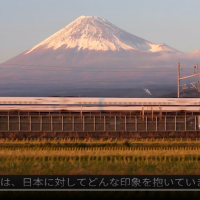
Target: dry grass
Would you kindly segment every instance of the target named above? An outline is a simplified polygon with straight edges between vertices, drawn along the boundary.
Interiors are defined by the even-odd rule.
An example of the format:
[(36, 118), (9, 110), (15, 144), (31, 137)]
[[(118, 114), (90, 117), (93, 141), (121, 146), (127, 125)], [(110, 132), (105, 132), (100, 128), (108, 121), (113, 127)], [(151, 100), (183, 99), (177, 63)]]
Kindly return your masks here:
[(16, 148), (14, 144), (12, 147), (0, 147), (0, 174), (56, 174), (70, 174), (68, 175), (77, 174), (83, 175), (90, 174), (122, 174), (174, 174), (200, 174), (200, 146), (177, 146), (161, 146), (157, 147), (153, 146), (137, 146), (127, 147), (123, 146), (111, 147), (107, 146), (103, 147), (70, 147), (62, 146), (52, 147), (48, 146), (38, 147), (34, 146), (30, 147), (22, 146)]
[(139, 148), (130, 148), (126, 147), (122, 148), (112, 147), (108, 148), (104, 147), (84, 148), (78, 147), (62, 148), (64, 147), (57, 148), (53, 148), (49, 147), (45, 148), (34, 147), (32, 148), (18, 148), (14, 149), (10, 148), (1, 148), (0, 151), (0, 157), (10, 157), (10, 156), (14, 157), (23, 156), (32, 157), (37, 156), (35, 157), (46, 156), (148, 156), (174, 156), (195, 155), (200, 155), (200, 149), (196, 147), (192, 148), (188, 147), (181, 148), (175, 148), (163, 149), (162, 148), (158, 149), (145, 147), (147, 148), (140, 148), (143, 150), (139, 150)]

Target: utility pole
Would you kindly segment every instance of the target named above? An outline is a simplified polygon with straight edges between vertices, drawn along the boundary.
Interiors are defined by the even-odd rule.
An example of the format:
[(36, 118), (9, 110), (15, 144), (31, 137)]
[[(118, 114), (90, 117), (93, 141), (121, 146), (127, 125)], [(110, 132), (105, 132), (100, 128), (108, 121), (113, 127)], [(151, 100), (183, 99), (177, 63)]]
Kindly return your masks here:
[[(199, 76), (198, 85), (198, 89), (199, 95), (200, 97), (200, 66), (197, 65), (197, 63), (194, 67), (194, 74), (192, 75), (180, 78), (180, 64), (178, 61), (177, 68), (177, 96), (179, 99), (180, 91), (180, 80), (181, 80), (197, 76)], [(196, 73), (198, 74), (195, 74), (195, 70), (196, 68), (198, 72)]]
[(199, 98), (200, 96), (200, 66), (197, 65), (197, 69), (199, 70), (199, 75), (198, 86)]
[(180, 62), (178, 62), (177, 67), (177, 96), (179, 99), (179, 95), (180, 91), (179, 92), (180, 86)]

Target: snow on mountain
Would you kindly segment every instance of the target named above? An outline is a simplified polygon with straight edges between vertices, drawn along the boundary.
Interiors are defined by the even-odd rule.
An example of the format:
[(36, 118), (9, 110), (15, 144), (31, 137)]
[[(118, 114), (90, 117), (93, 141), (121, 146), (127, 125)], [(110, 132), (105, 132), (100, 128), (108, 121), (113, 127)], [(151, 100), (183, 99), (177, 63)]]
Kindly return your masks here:
[(178, 51), (170, 47), (165, 44), (156, 44), (143, 39), (139, 37), (129, 33), (119, 28), (111, 23), (105, 19), (99, 17), (85, 16), (81, 16), (71, 23), (65, 27), (42, 42), (35, 46), (24, 54), (28, 54), (38, 48), (51, 49), (55, 50), (60, 48), (64, 46), (66, 50), (69, 49), (76, 48), (78, 51), (88, 49), (86, 50), (106, 51), (110, 50), (114, 51), (125, 50), (137, 50), (145, 52), (161, 52), (165, 51), (170, 52), (178, 52)]

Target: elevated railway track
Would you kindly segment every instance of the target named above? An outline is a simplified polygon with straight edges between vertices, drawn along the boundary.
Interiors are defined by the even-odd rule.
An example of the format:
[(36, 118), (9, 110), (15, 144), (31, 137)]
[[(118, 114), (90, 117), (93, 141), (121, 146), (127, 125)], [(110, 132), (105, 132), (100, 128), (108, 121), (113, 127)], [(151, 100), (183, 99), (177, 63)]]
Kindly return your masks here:
[(0, 97), (0, 134), (8, 136), (13, 133), (29, 136), (34, 134), (38, 136), (43, 134), (51, 136), (53, 134), (57, 134), (68, 137), (84, 137), (88, 135), (92, 137), (100, 136), (119, 137), (129, 137), (150, 135), (153, 136), (157, 135), (161, 136), (168, 135), (172, 135), (183, 136), (188, 134), (197, 137), (200, 133), (200, 98), (195, 98), (182, 99), (172, 98), (166, 99), (162, 98), (158, 99), (150, 98), (93, 98), (64, 98), (42, 97), (34, 98), (30, 97), (26, 98), (20, 97)]
[(92, 137), (101, 136), (115, 137), (162, 136), (171, 136), (169, 135), (183, 136), (192, 135), (196, 137), (200, 137), (200, 121), (199, 112), (189, 112), (185, 111), (175, 112), (158, 112), (128, 111), (93, 111), (89, 112), (73, 111), (74, 112), (66, 111), (47, 111), (43, 110), (39, 111), (13, 110), (0, 110), (0, 134), (7, 137), (12, 133), (15, 133), (28, 136), (31, 135), (39, 136), (44, 135), (48, 136), (57, 135), (64, 137), (84, 137), (88, 136)]

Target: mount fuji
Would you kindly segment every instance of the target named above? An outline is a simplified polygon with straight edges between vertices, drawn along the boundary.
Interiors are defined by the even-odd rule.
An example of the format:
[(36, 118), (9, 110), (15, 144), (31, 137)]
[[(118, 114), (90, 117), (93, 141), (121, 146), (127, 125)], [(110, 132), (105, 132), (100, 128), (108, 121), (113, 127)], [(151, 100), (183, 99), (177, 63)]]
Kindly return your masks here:
[(45, 40), (29, 50), (24, 54), (28, 54), (38, 49), (39, 48), (56, 50), (62, 47), (66, 49), (71, 49), (76, 48), (78, 51), (86, 49), (89, 50), (102, 51), (106, 51), (113, 50), (111, 51), (128, 50), (137, 50), (147, 52), (157, 52), (164, 51), (175, 52), (178, 51), (164, 44), (155, 44), (136, 36), (129, 33), (119, 28), (111, 23), (105, 19), (97, 17), (87, 16), (81, 16), (73, 22)]
[(33, 94), (31, 92), (35, 91), (34, 96), (37, 92), (47, 95), (65, 94), (66, 89), (96, 88), (138, 88), (147, 87), (151, 84), (153, 88), (158, 85), (176, 85), (176, 65), (179, 60), (187, 64), (196, 64), (193, 62), (199, 60), (200, 51), (198, 50), (188, 54), (184, 53), (165, 44), (156, 44), (127, 32), (109, 22), (105, 19), (98, 17), (86, 16), (82, 16), (51, 36), (30, 49), (11, 59), (5, 62), (0, 65), (1, 74), (4, 79), (0, 79), (1, 88), (5, 88), (4, 95), (6, 95), (6, 88), (12, 89), (12, 92), (21, 90), (29, 96)]

